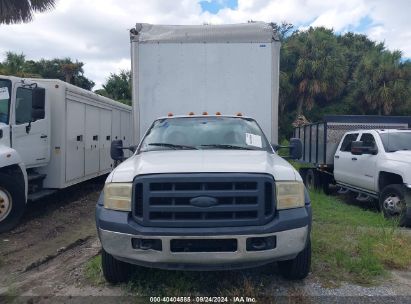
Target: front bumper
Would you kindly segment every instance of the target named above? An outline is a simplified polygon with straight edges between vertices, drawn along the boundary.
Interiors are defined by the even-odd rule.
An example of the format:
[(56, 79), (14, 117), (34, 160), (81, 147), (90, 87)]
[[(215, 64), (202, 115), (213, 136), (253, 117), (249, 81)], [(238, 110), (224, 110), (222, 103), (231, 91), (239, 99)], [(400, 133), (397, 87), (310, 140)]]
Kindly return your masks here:
[[(160, 239), (162, 243), (162, 251), (150, 250), (134, 249), (132, 246), (132, 238), (141, 238), (141, 235), (132, 235), (99, 229), (99, 235), (104, 250), (118, 259), (130, 263), (145, 266), (167, 269), (215, 270), (244, 268), (253, 267), (280, 260), (292, 259), (305, 248), (309, 230), (308, 226), (299, 228), (275, 233), (260, 235), (208, 236), (194, 237), (203, 240), (222, 239), (236, 239), (238, 246), (236, 252), (172, 252), (170, 249), (170, 244), (172, 240), (190, 239), (193, 236), (157, 236), (153, 239)], [(246, 246), (246, 242), (248, 238), (257, 237), (269, 237), (276, 236), (276, 247), (272, 249), (260, 251), (247, 251)]]
[[(209, 270), (239, 269), (260, 266), (275, 261), (292, 259), (306, 247), (311, 228), (311, 206), (308, 199), (305, 207), (278, 211), (272, 221), (261, 226), (225, 227), (203, 228), (167, 228), (143, 226), (134, 221), (131, 213), (104, 209), (102, 200), (104, 196), (101, 196), (96, 209), (96, 222), (100, 240), (105, 251), (112, 255), (117, 259), (128, 263), (157, 268), (168, 269)], [(186, 239), (206, 240), (204, 241), (214, 240), (235, 239), (237, 246), (236, 251), (202, 252), (174, 252), (170, 246), (172, 240), (188, 240)], [(276, 246), (272, 249), (257, 251), (247, 251), (247, 239), (255, 237), (276, 237)], [(140, 239), (161, 240), (162, 250), (146, 249), (135, 249), (131, 240), (135, 238)]]

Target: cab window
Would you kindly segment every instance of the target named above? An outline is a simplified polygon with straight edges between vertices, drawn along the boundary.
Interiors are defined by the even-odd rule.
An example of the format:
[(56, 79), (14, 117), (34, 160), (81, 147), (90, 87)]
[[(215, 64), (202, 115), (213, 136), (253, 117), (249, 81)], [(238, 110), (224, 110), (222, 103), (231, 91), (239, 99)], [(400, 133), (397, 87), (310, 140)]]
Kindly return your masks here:
[(27, 88), (23, 88), (19, 87), (18, 89), (17, 87), (16, 98), (16, 124), (20, 124), (29, 123), (32, 119), (32, 90)]
[(356, 140), (357, 138), (359, 133), (353, 133), (351, 134), (347, 134), (344, 139), (341, 145), (340, 151), (345, 152), (351, 152), (351, 148), (352, 142)]
[(6, 79), (0, 79), (0, 122), (8, 124), (9, 122), (10, 98), (11, 86), (11, 81)]
[(376, 148), (376, 144), (375, 139), (373, 135), (369, 133), (364, 133), (359, 140), (363, 142), (363, 146), (372, 148)]

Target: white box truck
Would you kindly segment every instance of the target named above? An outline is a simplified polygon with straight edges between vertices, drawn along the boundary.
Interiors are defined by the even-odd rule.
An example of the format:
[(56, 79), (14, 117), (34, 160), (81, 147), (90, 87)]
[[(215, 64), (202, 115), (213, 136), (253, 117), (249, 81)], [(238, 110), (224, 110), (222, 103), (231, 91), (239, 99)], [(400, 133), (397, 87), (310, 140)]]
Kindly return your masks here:
[[(310, 199), (299, 174), (290, 164), (275, 153), (271, 144), (277, 144), (277, 124), (280, 43), (272, 27), (264, 22), (232, 25), (171, 26), (138, 24), (131, 32), (134, 140), (140, 144), (130, 149), (135, 150), (134, 155), (114, 169), (108, 177), (96, 207), (96, 222), (102, 246), (102, 268), (107, 281), (119, 282), (127, 279), (133, 264), (149, 267), (172, 269), (215, 270), (253, 267), (277, 261), (282, 274), (289, 279), (301, 279), (307, 276), (310, 268), (311, 249), (310, 244), (311, 212)], [(115, 140), (112, 144), (112, 158), (123, 159), (123, 143)], [(301, 141), (292, 140), (291, 154), (297, 159), (301, 153)]]
[(112, 140), (121, 139), (128, 143), (131, 143), (131, 107), (69, 84), (59, 80), (27, 79), (0, 75), (0, 232), (9, 230), (17, 224), (25, 209), (27, 200), (36, 200), (55, 191), (103, 174), (109, 173), (114, 165), (110, 155), (110, 145)]

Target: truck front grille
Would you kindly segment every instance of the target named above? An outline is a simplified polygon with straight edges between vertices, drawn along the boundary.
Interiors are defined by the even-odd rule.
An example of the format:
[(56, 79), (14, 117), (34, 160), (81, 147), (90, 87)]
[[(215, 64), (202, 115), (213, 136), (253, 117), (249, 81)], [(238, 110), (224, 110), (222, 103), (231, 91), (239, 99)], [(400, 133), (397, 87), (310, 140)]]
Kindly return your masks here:
[(133, 202), (134, 200), (133, 215), (136, 221), (144, 226), (163, 227), (219, 227), (253, 225), (262, 225), (271, 220), (274, 215), (275, 206), (274, 181), (270, 176), (263, 174), (219, 173), (200, 173), (198, 174), (158, 174), (139, 176), (134, 180)]

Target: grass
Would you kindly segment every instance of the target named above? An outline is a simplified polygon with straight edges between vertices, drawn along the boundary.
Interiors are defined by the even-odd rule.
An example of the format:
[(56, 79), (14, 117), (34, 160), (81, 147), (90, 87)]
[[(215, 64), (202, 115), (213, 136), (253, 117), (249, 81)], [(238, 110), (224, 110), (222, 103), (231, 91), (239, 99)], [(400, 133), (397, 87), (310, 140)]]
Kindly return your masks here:
[[(385, 220), (379, 213), (365, 210), (357, 206), (346, 204), (339, 197), (327, 196), (321, 193), (311, 192), (313, 215), (312, 246), (313, 246), (312, 273), (326, 286), (337, 286), (342, 282), (355, 283), (364, 285), (377, 283), (389, 275), (389, 269), (405, 269), (411, 266), (411, 238), (403, 233), (397, 228), (396, 223)], [(266, 294), (274, 293), (277, 287), (284, 284), (280, 278), (275, 264), (245, 271), (207, 272), (168, 271), (153, 269), (139, 268), (128, 284), (124, 286), (126, 291), (140, 295), (151, 296), (217, 295), (224, 296), (241, 296), (256, 297), (261, 301)], [(102, 259), (98, 256), (88, 262), (85, 272), (86, 276), (90, 282), (96, 285), (104, 284), (100, 263)], [(296, 297), (292, 293), (289, 297)]]
[(337, 284), (342, 281), (363, 284), (372, 284), (385, 277), (390, 269), (406, 269), (411, 266), (411, 238), (397, 228), (397, 223), (393, 221), (387, 221), (380, 213), (364, 210), (356, 206), (345, 204), (341, 198), (329, 196), (314, 191), (311, 195), (313, 211), (313, 229), (312, 233), (313, 253), (313, 262), (312, 271), (326, 283)]
[(87, 262), (84, 272), (86, 278), (94, 285), (102, 285), (106, 282), (103, 276), (101, 265), (101, 254), (96, 256)]

